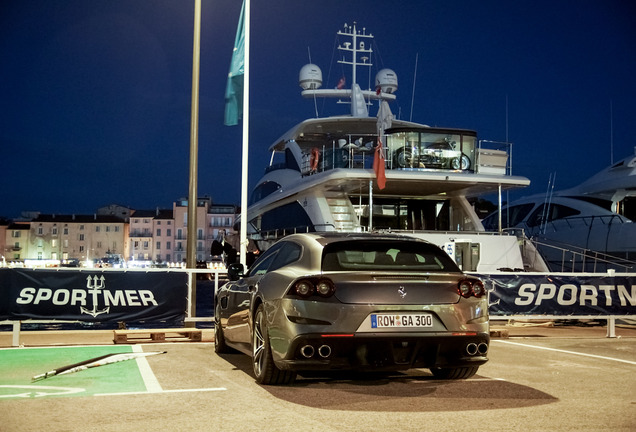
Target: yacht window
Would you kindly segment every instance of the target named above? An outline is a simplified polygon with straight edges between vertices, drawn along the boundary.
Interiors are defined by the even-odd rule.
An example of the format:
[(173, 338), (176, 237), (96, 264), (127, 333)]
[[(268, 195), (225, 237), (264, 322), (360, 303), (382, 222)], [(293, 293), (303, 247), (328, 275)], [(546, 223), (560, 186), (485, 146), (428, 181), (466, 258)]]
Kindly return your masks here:
[(296, 171), (300, 171), (300, 167), (299, 167), (295, 157), (294, 156), (291, 151), (288, 147), (285, 151), (285, 167)]
[(577, 210), (570, 207), (558, 204), (550, 204), (548, 208), (547, 214), (544, 214), (544, 209), (546, 205), (543, 204), (537, 208), (528, 219), (527, 225), (531, 227), (538, 226), (545, 222), (549, 222), (569, 217), (575, 216), (581, 213)]
[[(535, 204), (529, 203), (509, 207), (502, 209), (502, 227), (505, 228), (514, 227), (520, 224), (526, 216), (533, 208)], [(482, 222), (484, 228), (488, 231), (493, 231), (498, 230), (498, 212), (494, 212), (485, 218)]]
[(251, 195), (250, 200), (250, 205), (262, 199), (278, 190), (280, 188), (280, 184), (272, 181), (269, 181), (262, 183), (255, 188)]
[(260, 221), (260, 227), (261, 231), (276, 230), (281, 230), (314, 231), (314, 227), (307, 213), (301, 204), (297, 202), (293, 202), (271, 210), (263, 214)]
[[(384, 199), (380, 198), (373, 201), (373, 229), (422, 230), (450, 230), (450, 204), (448, 200), (428, 200), (420, 199), (404, 200)], [(361, 226), (368, 226), (369, 217), (368, 198), (351, 197), (351, 202), (359, 216)]]
[(470, 131), (464, 131), (433, 129), (424, 131), (420, 129), (415, 131), (411, 130), (388, 130), (386, 139), (388, 151), (388, 158), (395, 168), (416, 168), (462, 170), (474, 169), (476, 135)]
[(628, 218), (634, 222), (636, 222), (636, 197), (627, 197), (618, 203), (618, 207), (617, 211), (622, 215)]

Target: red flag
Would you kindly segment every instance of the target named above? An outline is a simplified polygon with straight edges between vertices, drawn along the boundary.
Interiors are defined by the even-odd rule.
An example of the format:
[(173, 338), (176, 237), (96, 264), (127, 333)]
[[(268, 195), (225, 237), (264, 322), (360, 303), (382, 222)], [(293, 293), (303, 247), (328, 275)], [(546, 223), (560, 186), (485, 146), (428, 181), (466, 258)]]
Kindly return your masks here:
[(383, 145), (380, 138), (378, 136), (378, 143), (375, 149), (374, 159), (373, 164), (373, 169), (376, 175), (376, 179), (378, 187), (381, 190), (385, 188), (386, 179), (385, 174), (385, 156), (384, 152)]
[(346, 83), (345, 77), (343, 76), (339, 81), (337, 85), (337, 89), (343, 89)]

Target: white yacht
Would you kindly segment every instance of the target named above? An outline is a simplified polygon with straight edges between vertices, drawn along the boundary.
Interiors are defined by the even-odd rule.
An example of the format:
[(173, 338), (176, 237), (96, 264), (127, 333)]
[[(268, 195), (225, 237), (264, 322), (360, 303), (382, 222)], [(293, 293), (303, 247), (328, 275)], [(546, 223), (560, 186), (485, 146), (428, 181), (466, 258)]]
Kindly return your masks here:
[[(396, 97), (398, 82), (396, 74), (390, 69), (382, 69), (375, 75), (375, 87), (363, 91), (355, 78), (357, 68), (371, 68), (372, 35), (346, 24), (337, 37), (345, 39), (337, 48), (342, 54), (340, 63), (352, 66), (352, 83), (348, 89), (339, 84), (335, 89), (322, 89), (322, 71), (311, 63), (301, 68), (299, 81), (304, 98), (330, 97), (350, 106), (350, 113), (342, 116), (308, 119), (295, 126), (272, 144), (270, 163), (251, 195), (248, 210), (248, 235), (262, 250), (279, 238), (293, 232), (318, 231), (383, 231), (400, 232), (425, 239), (445, 249), (465, 271), (494, 272), (513, 269), (543, 271), (547, 269), (531, 245), (520, 244), (514, 235), (486, 232), (469, 199), (478, 196), (526, 186), (531, 182), (525, 177), (510, 175), (510, 144), (481, 140), (473, 130), (436, 127), (395, 119), (389, 105)], [(377, 115), (369, 116), (376, 109)]]
[[(553, 270), (582, 271), (603, 271), (608, 268), (623, 271), (636, 271), (636, 148), (634, 154), (608, 167), (577, 186), (572, 188), (551, 193), (533, 195), (515, 201), (501, 208), (503, 229), (521, 230), (539, 245), (539, 249)], [(486, 230), (498, 230), (499, 213), (495, 212), (482, 221)]]

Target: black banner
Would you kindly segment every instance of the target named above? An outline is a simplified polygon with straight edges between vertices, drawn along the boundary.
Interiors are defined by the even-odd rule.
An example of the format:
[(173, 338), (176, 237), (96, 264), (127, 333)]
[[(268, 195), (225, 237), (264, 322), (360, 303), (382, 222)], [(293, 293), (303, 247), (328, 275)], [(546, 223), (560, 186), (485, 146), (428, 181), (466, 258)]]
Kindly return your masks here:
[(606, 315), (636, 315), (636, 276), (582, 275), (553, 274), (537, 275), (520, 273), (518, 274), (502, 274), (476, 275), (483, 280), (486, 287), (490, 292), (489, 303), (489, 311), (491, 315), (557, 315), (561, 316)]
[(187, 274), (179, 272), (93, 271), (12, 269), (0, 269), (0, 320), (74, 320), (105, 323), (112, 322), (163, 321), (184, 320), (187, 302)]
[[(0, 320), (64, 320), (108, 323), (150, 321), (184, 321), (187, 304), (187, 274), (182, 272), (93, 271), (14, 269), (0, 269)], [(516, 274), (493, 274), (475, 275), (482, 279), (489, 292), (489, 312), (495, 316), (518, 315), (593, 316), (615, 316), (636, 315), (636, 276), (607, 275), (531, 274), (520, 273)]]

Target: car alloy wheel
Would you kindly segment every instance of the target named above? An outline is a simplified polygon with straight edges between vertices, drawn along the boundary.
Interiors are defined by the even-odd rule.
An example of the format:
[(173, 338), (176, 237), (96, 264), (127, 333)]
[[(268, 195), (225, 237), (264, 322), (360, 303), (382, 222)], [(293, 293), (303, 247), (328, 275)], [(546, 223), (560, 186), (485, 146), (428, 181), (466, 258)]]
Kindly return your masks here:
[(292, 371), (282, 370), (275, 365), (272, 356), (267, 326), (265, 320), (264, 306), (261, 304), (258, 308), (254, 319), (252, 343), (252, 357), (253, 369), (256, 380), (259, 384), (271, 385), (288, 384), (292, 383), (295, 379), (296, 373)]

